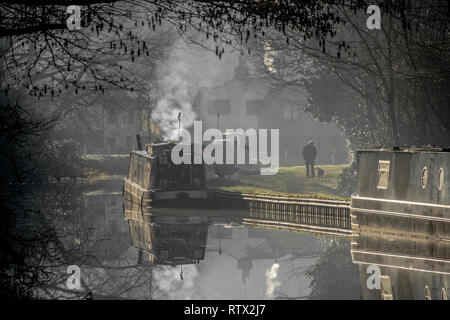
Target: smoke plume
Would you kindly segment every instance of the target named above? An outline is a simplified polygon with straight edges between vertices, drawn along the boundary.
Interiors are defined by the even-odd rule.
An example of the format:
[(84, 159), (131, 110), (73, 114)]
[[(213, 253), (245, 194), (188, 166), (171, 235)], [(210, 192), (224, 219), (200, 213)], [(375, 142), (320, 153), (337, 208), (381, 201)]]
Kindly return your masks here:
[(269, 299), (272, 298), (276, 287), (277, 287), (281, 284), (280, 282), (276, 280), (278, 275), (278, 271), (279, 265), (278, 263), (274, 263), (270, 269), (267, 269), (265, 274), (266, 278), (266, 292), (265, 297)]
[(156, 105), (152, 112), (152, 120), (159, 124), (165, 139), (177, 140), (179, 127), (178, 116), (181, 111), (181, 129), (187, 129), (192, 125), (197, 116), (193, 108), (193, 105), (200, 87), (219, 85), (232, 78), (234, 67), (236, 63), (236, 56), (227, 54), (223, 56), (221, 60), (212, 53), (196, 45), (186, 43), (182, 38), (179, 38), (172, 47), (167, 57), (158, 69), (159, 78), (157, 82), (157, 88), (153, 94), (157, 99)]
[(196, 280), (199, 276), (199, 271), (196, 265), (183, 265), (183, 279), (180, 278), (181, 267), (159, 266), (153, 269), (154, 287), (154, 298), (157, 299), (182, 300), (187, 299), (198, 299), (198, 295), (195, 286)]
[(172, 48), (167, 59), (163, 64), (159, 66), (159, 73), (161, 76), (158, 81), (156, 94), (158, 98), (156, 105), (152, 113), (152, 119), (157, 122), (162, 130), (165, 139), (178, 139), (178, 116), (181, 111), (181, 128), (187, 128), (192, 125), (196, 116), (193, 110), (192, 105), (198, 90), (195, 79), (192, 79), (192, 59), (189, 59), (191, 55), (191, 51), (183, 41), (179, 39)]

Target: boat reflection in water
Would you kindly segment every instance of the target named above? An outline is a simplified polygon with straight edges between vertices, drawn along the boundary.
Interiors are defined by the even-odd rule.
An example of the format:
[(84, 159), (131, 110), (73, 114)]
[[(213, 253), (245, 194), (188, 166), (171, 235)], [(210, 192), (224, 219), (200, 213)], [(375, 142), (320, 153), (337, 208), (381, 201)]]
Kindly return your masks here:
[[(310, 279), (305, 277), (305, 272), (314, 265), (330, 240), (325, 235), (320, 239), (311, 234), (266, 228), (247, 226), (242, 223), (248, 212), (236, 210), (215, 210), (164, 208), (152, 208), (150, 212), (143, 214), (127, 210), (125, 216), (129, 227), (131, 243), (133, 247), (139, 250), (138, 264), (143, 266), (147, 265), (151, 279), (151, 295), (153, 299), (308, 299)], [(357, 269), (354, 273), (356, 288), (358, 283)], [(349, 251), (346, 256), (351, 264)]]
[[(353, 261), (358, 264), (361, 278), (361, 299), (404, 300), (442, 300), (447, 300), (450, 287), (450, 273), (448, 269), (449, 258), (443, 255), (448, 250), (448, 244), (440, 242), (427, 242), (397, 239), (387, 237), (359, 237), (358, 242), (359, 248), (365, 248), (364, 253), (352, 250)], [(379, 266), (380, 280), (378, 288), (374, 287), (374, 283), (370, 278), (376, 271), (372, 266)], [(414, 256), (406, 256), (405, 251), (414, 252)]]
[(154, 214), (137, 214), (126, 217), (129, 225), (131, 241), (132, 246), (147, 254), (148, 258), (151, 263), (175, 266), (177, 265), (194, 264), (204, 259), (209, 223), (206, 217), (177, 216), (153, 213)]
[[(385, 150), (381, 149), (358, 151), (357, 155), (358, 165), (358, 192), (352, 196), (351, 212), (352, 228), (352, 238), (351, 249), (353, 262), (359, 264), (362, 299), (447, 299), (450, 287), (450, 173), (450, 154), (447, 149), (438, 148), (414, 149), (396, 149)], [(374, 286), (371, 277), (378, 269), (381, 274), (379, 286)]]

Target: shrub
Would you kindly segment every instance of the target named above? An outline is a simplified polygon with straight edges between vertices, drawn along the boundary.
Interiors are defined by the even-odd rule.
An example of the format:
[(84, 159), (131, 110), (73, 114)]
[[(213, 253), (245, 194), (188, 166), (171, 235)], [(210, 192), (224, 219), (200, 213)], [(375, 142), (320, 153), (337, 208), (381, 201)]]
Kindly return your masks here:
[(357, 168), (356, 163), (354, 160), (348, 167), (344, 168), (341, 174), (339, 175), (338, 180), (338, 185), (336, 189), (337, 194), (341, 196), (342, 197), (350, 197), (352, 193), (356, 191), (357, 189)]

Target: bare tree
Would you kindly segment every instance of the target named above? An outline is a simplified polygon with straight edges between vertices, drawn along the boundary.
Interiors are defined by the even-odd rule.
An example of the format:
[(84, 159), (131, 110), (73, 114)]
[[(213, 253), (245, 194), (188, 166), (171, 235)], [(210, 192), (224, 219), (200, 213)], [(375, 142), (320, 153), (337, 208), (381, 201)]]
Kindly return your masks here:
[(332, 7), (345, 22), (335, 28), (336, 35), (318, 40), (298, 37), (296, 32), (288, 31), (287, 38), (274, 31), (259, 43), (260, 56), (270, 54), (272, 61), (271, 76), (281, 84), (295, 84), (305, 88), (308, 93), (309, 99), (305, 108), (318, 118), (327, 121), (334, 119), (345, 132), (355, 146), (391, 144), (396, 145), (449, 144), (448, 138), (450, 114), (447, 107), (449, 99), (448, 92), (448, 69), (449, 53), (447, 4), (443, 6), (441, 1), (408, 1), (398, 2), (398, 7), (391, 7), (385, 2), (380, 2), (382, 6), (381, 30), (369, 30), (366, 26), (367, 15), (363, 12), (339, 3)]

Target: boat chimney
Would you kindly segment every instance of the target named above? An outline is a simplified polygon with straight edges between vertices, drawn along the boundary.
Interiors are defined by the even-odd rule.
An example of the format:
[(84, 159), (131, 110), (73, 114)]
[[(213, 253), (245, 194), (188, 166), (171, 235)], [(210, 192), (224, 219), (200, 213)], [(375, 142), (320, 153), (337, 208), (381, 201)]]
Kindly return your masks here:
[(180, 136), (181, 124), (181, 112), (179, 112), (178, 117), (179, 126), (178, 135), (178, 140), (180, 140)]
[(137, 147), (138, 151), (142, 151), (143, 149), (142, 140), (140, 134), (138, 134), (136, 135), (137, 143)]

